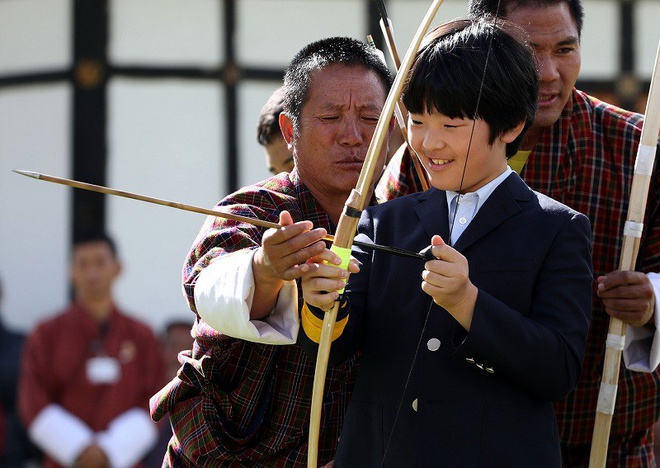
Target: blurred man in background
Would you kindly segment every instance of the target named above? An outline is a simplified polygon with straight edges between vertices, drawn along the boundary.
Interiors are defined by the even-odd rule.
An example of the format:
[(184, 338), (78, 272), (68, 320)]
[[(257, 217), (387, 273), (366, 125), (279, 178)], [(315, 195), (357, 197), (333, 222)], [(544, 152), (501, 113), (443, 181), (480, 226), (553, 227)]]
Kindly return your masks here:
[(261, 110), (259, 117), (257, 131), (257, 136), (259, 143), (265, 147), (267, 168), (270, 172), (275, 175), (281, 172), (290, 172), (294, 166), (294, 162), (293, 155), (289, 146), (284, 139), (280, 128), (279, 119), (280, 115), (283, 111), (283, 102), (284, 94), (283, 87), (280, 87), (272, 94)]
[(163, 381), (162, 360), (159, 344), (148, 326), (122, 313), (113, 300), (112, 288), (121, 270), (113, 240), (103, 233), (92, 233), (75, 241), (71, 258), (70, 277), (75, 299), (67, 310), (41, 323), (28, 337), (23, 357), (20, 381), (20, 411), (31, 438), (46, 454), (45, 467), (72, 466), (91, 468), (136, 466), (157, 440), (157, 428), (148, 415), (148, 399)]

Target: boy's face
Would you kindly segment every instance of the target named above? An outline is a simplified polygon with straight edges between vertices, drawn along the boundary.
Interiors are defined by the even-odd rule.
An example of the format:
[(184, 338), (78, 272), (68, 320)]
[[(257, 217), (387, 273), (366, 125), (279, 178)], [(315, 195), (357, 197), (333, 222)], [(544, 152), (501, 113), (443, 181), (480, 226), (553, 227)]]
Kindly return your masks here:
[[(431, 185), (438, 189), (451, 191), (474, 192), (503, 173), (506, 168), (506, 144), (514, 140), (522, 130), (524, 124), (497, 137), (493, 143), (489, 145), (490, 127), (484, 120), (473, 120), (465, 118), (450, 118), (435, 111), (430, 114), (410, 114), (408, 129), (411, 144), (418, 153), (429, 175)], [(473, 123), (475, 131), (472, 135)]]

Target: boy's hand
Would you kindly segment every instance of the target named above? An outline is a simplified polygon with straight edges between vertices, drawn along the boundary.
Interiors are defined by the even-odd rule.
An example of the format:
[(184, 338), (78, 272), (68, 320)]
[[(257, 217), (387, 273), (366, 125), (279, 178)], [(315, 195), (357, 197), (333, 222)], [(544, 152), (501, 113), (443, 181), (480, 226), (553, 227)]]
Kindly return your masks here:
[(432, 297), (435, 303), (447, 310), (465, 329), (469, 330), (476, 301), (478, 290), (470, 281), (468, 263), (465, 257), (453, 248), (445, 244), (440, 236), (436, 235), (432, 237), (432, 252), (436, 260), (427, 261), (422, 276), (422, 290)]
[(337, 266), (341, 264), (341, 259), (337, 254), (326, 248), (324, 251), (309, 260), (303, 273), (301, 282), (304, 299), (307, 303), (318, 308), (327, 309), (331, 307), (334, 302), (339, 296), (339, 290), (342, 290), (345, 286), (350, 273), (355, 273), (359, 272), (359, 267), (356, 259), (351, 258), (348, 267), (348, 271)]

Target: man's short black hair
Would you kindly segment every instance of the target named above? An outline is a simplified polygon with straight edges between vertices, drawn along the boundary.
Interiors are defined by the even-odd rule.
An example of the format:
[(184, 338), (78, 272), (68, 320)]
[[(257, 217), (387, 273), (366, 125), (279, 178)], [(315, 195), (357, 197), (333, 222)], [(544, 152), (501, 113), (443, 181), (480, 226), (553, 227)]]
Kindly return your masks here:
[(162, 338), (165, 339), (169, 334), (173, 330), (177, 328), (182, 328), (191, 329), (193, 324), (191, 322), (181, 319), (172, 319), (165, 323), (163, 329)]
[(258, 141), (261, 145), (265, 146), (272, 142), (274, 138), (278, 137), (283, 138), (279, 123), (279, 117), (284, 108), (284, 87), (282, 86), (274, 91), (262, 108), (259, 116), (257, 130), (257, 137)]
[[(541, 7), (550, 6), (562, 3), (566, 3), (576, 24), (578, 32), (578, 37), (581, 37), (584, 14), (582, 0), (469, 0), (468, 8), (469, 16), (473, 18), (478, 18), (486, 16), (495, 16), (497, 11), (497, 17), (506, 17), (509, 12), (516, 7)], [(499, 3), (499, 12), (497, 10)]]
[(373, 49), (361, 41), (346, 37), (332, 37), (314, 42), (308, 45), (296, 54), (285, 72), (284, 85), (285, 90), (284, 107), (285, 111), (293, 123), (295, 131), (299, 130), (299, 119), (302, 108), (308, 99), (312, 76), (314, 71), (322, 69), (334, 64), (340, 64), (348, 66), (361, 66), (376, 73), (383, 85), (384, 91), (388, 92), (392, 82), (392, 77), (386, 65)]
[(73, 244), (73, 249), (83, 244), (95, 242), (101, 242), (106, 243), (109, 247), (113, 256), (113, 257), (117, 258), (117, 249), (116, 245), (114, 241), (105, 231), (92, 229), (92, 230), (85, 231), (75, 236)]
[[(438, 112), (452, 118), (483, 119), (490, 127), (490, 145), (499, 136), (525, 121), (525, 130), (532, 124), (535, 115), (539, 82), (533, 50), (525, 41), (523, 30), (502, 19), (492, 20), (479, 19), (475, 20), (456, 20), (439, 26), (426, 36), (413, 64), (403, 90), (403, 102), (409, 111), (416, 114)], [(522, 134), (506, 147), (506, 154), (509, 158), (516, 153), (522, 140)]]

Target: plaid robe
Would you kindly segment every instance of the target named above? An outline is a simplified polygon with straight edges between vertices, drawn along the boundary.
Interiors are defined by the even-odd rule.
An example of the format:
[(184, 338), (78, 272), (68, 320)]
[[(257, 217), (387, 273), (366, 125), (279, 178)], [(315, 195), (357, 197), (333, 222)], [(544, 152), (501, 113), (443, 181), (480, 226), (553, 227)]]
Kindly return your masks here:
[[(225, 336), (210, 327), (198, 316), (193, 327), (195, 343), (192, 351), (182, 353), (179, 358), (183, 365), (177, 377), (151, 400), (152, 417), (157, 420), (169, 411), (174, 433), (165, 461), (166, 465), (200, 467), (234, 466), (305, 467), (306, 463), (312, 387), (315, 363), (310, 360), (299, 345), (276, 346), (249, 342)], [(330, 231), (335, 229), (325, 211), (320, 207), (294, 170), (291, 174), (281, 174), (240, 190), (221, 201), (217, 206), (236, 214), (277, 222), (280, 211), (288, 210), (295, 221), (308, 220)], [(194, 290), (197, 274), (215, 258), (240, 249), (259, 247), (265, 229), (234, 221), (209, 217), (205, 222), (191, 249), (183, 270), (184, 291), (191, 308), (195, 312)], [(325, 464), (333, 458), (357, 369), (357, 355), (342, 364), (328, 368), (324, 398), (319, 445), (319, 462)]]
[[(531, 154), (521, 175), (529, 186), (587, 215), (592, 223), (594, 278), (618, 269), (623, 236), (622, 231), (626, 219), (638, 142), (641, 134), (642, 115), (620, 109), (574, 89), (571, 98), (564, 109), (559, 121), (545, 130)], [(611, 428), (608, 466), (651, 466), (653, 442), (650, 429), (660, 415), (660, 368), (653, 373), (628, 372), (622, 364), (615, 411)], [(565, 462), (569, 466), (587, 466), (603, 365), (609, 318), (600, 299), (596, 296), (594, 283), (594, 297), (587, 351), (581, 378), (573, 393), (555, 405), (562, 440)], [(660, 273), (660, 172), (656, 163), (653, 173), (638, 259), (637, 271)], [(391, 161), (376, 191), (378, 198), (384, 200), (418, 191), (420, 187), (407, 153), (396, 160)]]
[[(23, 421), (28, 429), (43, 409), (52, 404), (58, 405), (82, 421), (94, 434), (108, 430), (116, 418), (127, 411), (137, 408), (145, 411), (147, 398), (163, 383), (163, 366), (159, 343), (150, 328), (114, 307), (105, 327), (101, 326), (80, 303), (73, 302), (66, 310), (41, 322), (29, 335), (23, 349), (20, 378), (18, 390), (19, 408)], [(94, 383), (88, 378), (86, 367), (89, 359), (102, 355), (116, 359), (121, 367), (121, 378), (112, 383)], [(42, 467), (53, 468), (62, 466), (46, 452)]]

